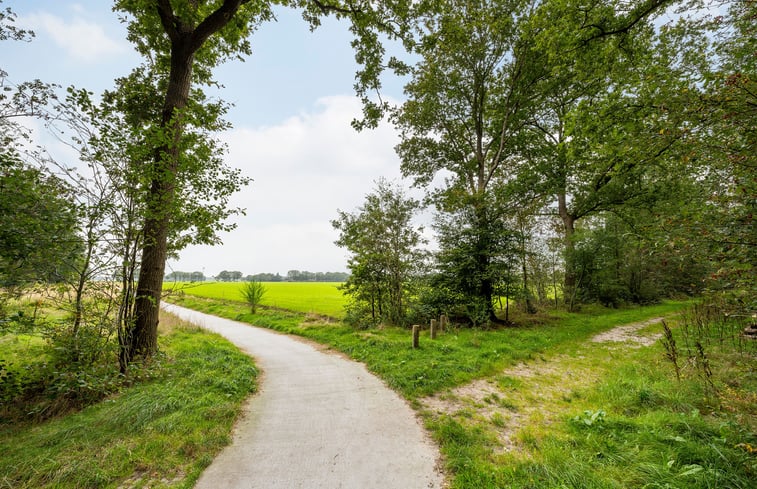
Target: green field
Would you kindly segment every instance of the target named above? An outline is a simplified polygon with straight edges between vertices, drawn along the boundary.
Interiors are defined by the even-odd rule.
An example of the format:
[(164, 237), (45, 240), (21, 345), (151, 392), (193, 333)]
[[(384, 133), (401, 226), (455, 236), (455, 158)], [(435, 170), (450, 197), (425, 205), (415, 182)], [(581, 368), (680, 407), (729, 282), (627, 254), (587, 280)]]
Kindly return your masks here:
[[(262, 300), (262, 306), (286, 309), (293, 311), (323, 315), (338, 318), (343, 317), (346, 300), (343, 294), (338, 288), (341, 284), (328, 282), (265, 282), (266, 292)], [(198, 283), (176, 282), (166, 282), (163, 290), (172, 291), (182, 291), (186, 294), (200, 297), (244, 302), (241, 292), (243, 282), (208, 282)]]

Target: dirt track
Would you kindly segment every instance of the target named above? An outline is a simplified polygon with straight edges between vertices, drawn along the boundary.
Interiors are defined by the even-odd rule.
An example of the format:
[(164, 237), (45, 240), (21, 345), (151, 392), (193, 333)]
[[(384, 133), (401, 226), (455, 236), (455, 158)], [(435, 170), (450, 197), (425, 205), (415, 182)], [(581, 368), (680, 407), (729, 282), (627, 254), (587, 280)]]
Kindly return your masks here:
[(262, 373), (259, 392), (248, 401), (243, 419), (237, 424), (232, 443), (212, 463), (198, 481), (196, 488), (325, 489), (414, 489), (443, 487), (443, 478), (437, 469), (439, 454), (408, 404), (358, 363), (316, 350), (313, 346), (285, 335), (167, 304), (165, 310), (206, 329), (220, 333), (254, 358)]

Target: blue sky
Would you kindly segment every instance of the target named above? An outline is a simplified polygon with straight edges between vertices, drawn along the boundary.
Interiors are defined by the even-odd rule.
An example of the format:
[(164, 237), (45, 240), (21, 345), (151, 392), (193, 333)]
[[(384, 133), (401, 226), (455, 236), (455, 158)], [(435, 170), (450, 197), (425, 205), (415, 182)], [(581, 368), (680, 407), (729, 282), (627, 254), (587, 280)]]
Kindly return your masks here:
[[(212, 276), (223, 270), (239, 270), (246, 274), (262, 272), (285, 272), (291, 269), (318, 271), (346, 271), (346, 252), (332, 244), (338, 236), (329, 224), (339, 210), (355, 211), (380, 176), (399, 181), (399, 162), (393, 150), (398, 138), (390, 125), (357, 134), (350, 126), (350, 121), (360, 114), (360, 105), (352, 90), (356, 67), (346, 24), (329, 20), (313, 33), (295, 10), (278, 10), (278, 21), (262, 26), (251, 38), (253, 53), (245, 62), (231, 62), (216, 70), (216, 78), (224, 87), (219, 96), (235, 105), (227, 116), (235, 128), (219, 136), (229, 144), (228, 164), (240, 169), (255, 182), (232, 198), (232, 205), (247, 208), (247, 215), (235, 219), (238, 229), (222, 236), (224, 244), (214, 247), (191, 247), (181, 252), (180, 260), (170, 260), (167, 270), (202, 271)], [(30, 43), (4, 41), (0, 65), (14, 83), (34, 79), (85, 88), (96, 93), (113, 87), (113, 79), (127, 74), (141, 61), (125, 38), (125, 28), (110, 9), (110, 3), (102, 0), (4, 0), (0, 7), (11, 7), (18, 16), (17, 25), (35, 30), (36, 38)], [(388, 79), (383, 94), (398, 100), (402, 98), (401, 81)], [(64, 159), (73, 157), (71, 152), (38, 134), (54, 156)]]

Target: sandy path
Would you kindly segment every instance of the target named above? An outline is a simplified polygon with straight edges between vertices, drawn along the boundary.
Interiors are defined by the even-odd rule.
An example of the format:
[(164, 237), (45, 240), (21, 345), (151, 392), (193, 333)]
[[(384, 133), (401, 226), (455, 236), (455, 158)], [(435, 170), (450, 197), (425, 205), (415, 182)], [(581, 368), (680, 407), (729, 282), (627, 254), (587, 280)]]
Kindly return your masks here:
[[(574, 393), (598, 381), (601, 376), (602, 367), (611, 364), (613, 357), (612, 352), (621, 349), (638, 348), (654, 344), (662, 335), (654, 332), (639, 333), (643, 328), (663, 321), (665, 317), (657, 317), (644, 321), (620, 325), (592, 337), (582, 346), (570, 354), (561, 354), (516, 365), (500, 372), (497, 378), (509, 378), (516, 382), (517, 387), (504, 387), (498, 384), (493, 377), (479, 379), (420, 400), (421, 405), (436, 415), (448, 415), (466, 422), (471, 419), (483, 421), (489, 424), (496, 416), (498, 420), (496, 433), (501, 446), (494, 452), (523, 452), (523, 447), (517, 438), (523, 428), (538, 426), (541, 431), (573, 407), (571, 398)], [(596, 357), (600, 365), (593, 364), (585, 356), (585, 348), (598, 348), (605, 353)]]
[(430, 440), (409, 405), (358, 363), (316, 350), (313, 346), (281, 334), (171, 305), (164, 305), (166, 310), (186, 320), (223, 335), (255, 359), (262, 372), (259, 392), (247, 402), (245, 414), (236, 427), (232, 442), (203, 473), (196, 487), (216, 489), (237, 488), (281, 489), (298, 488), (391, 489), (442, 488), (443, 478), (437, 470), (438, 450)]

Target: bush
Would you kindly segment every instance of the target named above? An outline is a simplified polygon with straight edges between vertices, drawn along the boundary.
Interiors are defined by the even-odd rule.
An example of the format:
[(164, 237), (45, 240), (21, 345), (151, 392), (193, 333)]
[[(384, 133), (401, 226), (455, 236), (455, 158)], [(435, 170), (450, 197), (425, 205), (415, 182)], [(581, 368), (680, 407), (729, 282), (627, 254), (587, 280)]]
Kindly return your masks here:
[(257, 309), (261, 302), (266, 290), (265, 286), (261, 282), (253, 280), (254, 281), (244, 282), (241, 292), (246, 303), (250, 306), (252, 315), (256, 313)]

